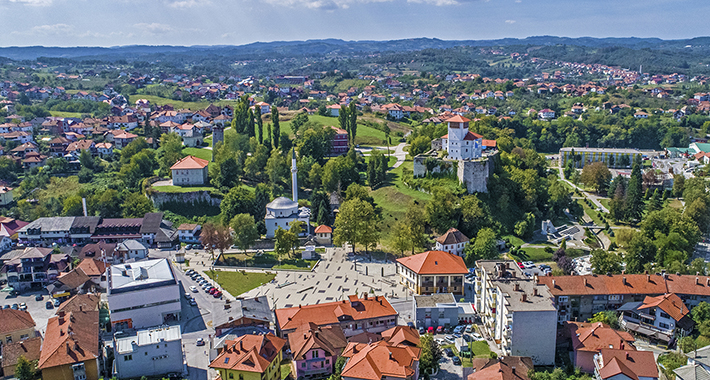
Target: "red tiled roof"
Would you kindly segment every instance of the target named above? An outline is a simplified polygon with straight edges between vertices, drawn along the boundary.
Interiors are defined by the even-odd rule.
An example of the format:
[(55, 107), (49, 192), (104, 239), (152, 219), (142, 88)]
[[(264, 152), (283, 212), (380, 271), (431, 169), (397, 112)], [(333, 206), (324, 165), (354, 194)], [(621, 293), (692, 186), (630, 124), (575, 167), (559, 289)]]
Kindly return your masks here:
[(88, 293), (89, 294), (78, 294), (72, 297), (68, 300), (64, 302), (57, 308), (56, 313), (63, 311), (68, 314), (68, 313), (76, 311), (98, 311), (99, 309), (100, 295)]
[(444, 251), (428, 251), (419, 254), (398, 259), (396, 261), (419, 275), (432, 274), (467, 274), (468, 270), (462, 258)]
[(398, 313), (390, 304), (385, 297), (381, 296), (362, 298), (357, 298), (357, 296), (350, 296), (348, 301), (333, 302), (287, 308), (277, 309), (275, 311), (276, 318), (281, 330), (288, 330), (297, 328), (307, 323), (312, 322), (320, 326), (329, 325), (339, 323), (341, 317), (348, 317), (355, 321), (387, 316), (396, 316)]
[(385, 378), (394, 378), (405, 379), (411, 377), (415, 371), (414, 366), (416, 361), (418, 361), (421, 353), (421, 349), (417, 347), (403, 346), (393, 346), (384, 341), (370, 344), (356, 343), (349, 343), (342, 355), (342, 357), (350, 358), (342, 370), (342, 377), (347, 378), (353, 378), (369, 380), (379, 380)]
[(99, 311), (76, 312), (66, 313), (63, 317), (57, 316), (49, 319), (45, 334), (45, 338), (37, 367), (43, 369), (90, 360), (94, 360), (100, 356), (99, 345)]
[(436, 241), (444, 245), (456, 244), (461, 243), (468, 242), (470, 239), (457, 229), (455, 228), (451, 228), (443, 235), (437, 238), (436, 237)]
[[(30, 361), (39, 360), (42, 343), (42, 337), (34, 337), (17, 342), (4, 344), (2, 347), (2, 367), (6, 368), (15, 365), (19, 357), (21, 356)], [(8, 376), (7, 372), (5, 375)]]
[(325, 234), (328, 233), (332, 233), (332, 228), (328, 226), (324, 225), (319, 225), (314, 231), (314, 233), (321, 233)]
[(0, 326), (0, 334), (5, 334), (20, 330), (35, 328), (35, 323), (29, 312), (11, 309), (0, 309)]
[(106, 265), (103, 261), (99, 260), (86, 258), (80, 262), (77, 268), (81, 269), (87, 276), (92, 277), (100, 276), (104, 274), (106, 270)]
[(308, 352), (313, 349), (321, 349), (326, 351), (326, 356), (330, 356), (339, 355), (346, 346), (348, 342), (340, 326), (332, 326), (320, 327), (313, 323), (309, 323), (298, 328), (295, 332), (288, 334), (289, 345), (292, 351), (294, 360), (305, 360)]
[(173, 170), (178, 169), (182, 170), (189, 169), (201, 169), (209, 165), (209, 161), (196, 157), (189, 155), (175, 163), (170, 169)]
[(601, 355), (603, 362), (603, 366), (599, 372), (601, 379), (607, 379), (619, 374), (623, 374), (634, 380), (638, 380), (642, 377), (647, 378), (659, 378), (659, 373), (654, 355), (652, 351), (638, 351), (622, 350), (605, 348), (601, 350)]
[(384, 331), (381, 333), (382, 339), (395, 346), (405, 345), (415, 346), (419, 346), (420, 340), (420, 336), (418, 332), (414, 327), (399, 325)]
[(590, 323), (580, 322), (566, 322), (572, 342), (572, 346), (575, 351), (584, 351), (597, 352), (603, 348), (611, 348), (629, 350), (636, 350), (629, 342), (636, 340), (629, 333), (615, 330), (601, 322)]
[(527, 357), (513, 356), (505, 356), (497, 359), (481, 358), (476, 358), (472, 360), (472, 365), (475, 371), (467, 377), (467, 380), (528, 380), (527, 372), (534, 368), (531, 358)]
[(468, 119), (462, 116), (458, 115), (454, 116), (443, 121), (449, 123), (447, 122), (461, 123), (470, 122), (470, 119)]
[(677, 295), (672, 293), (653, 297), (649, 296), (645, 297), (642, 305), (637, 308), (640, 310), (655, 307), (659, 308), (668, 314), (676, 321), (680, 321), (685, 316), (689, 313), (689, 309)]
[(686, 295), (701, 295), (710, 296), (710, 277), (706, 276), (682, 275), (656, 275), (634, 274), (626, 274), (622, 275), (593, 275), (571, 276), (545, 276), (539, 277), (538, 282), (547, 285), (553, 295), (557, 296), (564, 295), (613, 295), (634, 294), (657, 295), (671, 293)]
[(244, 335), (234, 340), (230, 340), (226, 341), (223, 351), (209, 364), (209, 368), (225, 369), (260, 373), (264, 373), (270, 364), (284, 347), (286, 340), (279, 338), (269, 332), (267, 335)]
[(496, 147), (497, 145), (497, 144), (496, 140), (489, 140), (483, 139), (482, 141), (482, 145), (488, 147)]

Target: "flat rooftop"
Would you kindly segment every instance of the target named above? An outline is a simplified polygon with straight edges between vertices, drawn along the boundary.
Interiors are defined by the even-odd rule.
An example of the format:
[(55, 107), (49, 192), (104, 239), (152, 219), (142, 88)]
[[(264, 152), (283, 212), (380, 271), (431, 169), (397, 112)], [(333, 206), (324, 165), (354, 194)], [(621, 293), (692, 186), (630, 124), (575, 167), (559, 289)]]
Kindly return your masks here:
[[(505, 298), (506, 304), (506, 308), (510, 311), (556, 311), (553, 301), (553, 296), (545, 285), (536, 284), (533, 280), (518, 280), (516, 281), (499, 281), (496, 283)], [(523, 295), (525, 295), (525, 301), (523, 301)], [(535, 288), (537, 291), (537, 295), (535, 295)]]
[(133, 330), (117, 332), (115, 336), (116, 347), (119, 353), (122, 354), (133, 352), (134, 345), (138, 347), (145, 346), (162, 342), (178, 341), (181, 340), (181, 330), (179, 325), (173, 325), (171, 326), (160, 326), (152, 328), (140, 330)]
[(439, 294), (423, 295), (418, 295), (414, 297), (415, 306), (420, 308), (424, 307), (428, 308), (432, 308), (437, 307), (437, 304), (455, 304), (456, 301), (452, 293), (440, 293)]
[(640, 154), (643, 152), (637, 149), (623, 148), (598, 148), (576, 147), (565, 147), (560, 149), (560, 152), (568, 152), (572, 150), (576, 153), (595, 152), (620, 153), (635, 154)]
[(513, 279), (515, 278), (520, 279), (525, 279), (525, 275), (516, 262), (512, 260), (478, 260), (476, 263), (476, 267), (486, 272), (490, 280)]
[(177, 283), (170, 264), (167, 259), (154, 259), (123, 264), (113, 265), (108, 268), (108, 295), (163, 286), (176, 285)]

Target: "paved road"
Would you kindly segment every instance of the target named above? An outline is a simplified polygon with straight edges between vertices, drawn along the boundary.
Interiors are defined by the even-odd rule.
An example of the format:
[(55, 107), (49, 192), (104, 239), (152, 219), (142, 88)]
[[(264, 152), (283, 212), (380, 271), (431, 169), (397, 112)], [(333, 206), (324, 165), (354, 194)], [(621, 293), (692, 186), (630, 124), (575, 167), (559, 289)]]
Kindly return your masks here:
[[(403, 142), (397, 145), (389, 147), (389, 155), (398, 158), (394, 165), (390, 169), (397, 168), (403, 164), (406, 158), (407, 152), (403, 150), (407, 144)], [(388, 147), (384, 146), (373, 146), (371, 147), (366, 147), (356, 148), (356, 150), (360, 152), (364, 155), (367, 155), (374, 150), (384, 150), (387, 156)]]
[(563, 167), (558, 167), (560, 178), (574, 188), (578, 190), (593, 202), (596, 207), (606, 213), (610, 211), (599, 201), (599, 197), (580, 188), (570, 181), (564, 178)]

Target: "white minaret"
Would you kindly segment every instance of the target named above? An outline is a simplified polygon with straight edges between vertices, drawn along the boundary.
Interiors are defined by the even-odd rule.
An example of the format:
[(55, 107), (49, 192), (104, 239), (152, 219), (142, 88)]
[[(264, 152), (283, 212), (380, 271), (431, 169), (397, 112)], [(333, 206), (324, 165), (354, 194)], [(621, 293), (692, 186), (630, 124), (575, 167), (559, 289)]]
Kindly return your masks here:
[(292, 176), (292, 198), (294, 202), (298, 202), (298, 196), (297, 175), (297, 168), (295, 150), (294, 148), (292, 151), (292, 166), (291, 170)]

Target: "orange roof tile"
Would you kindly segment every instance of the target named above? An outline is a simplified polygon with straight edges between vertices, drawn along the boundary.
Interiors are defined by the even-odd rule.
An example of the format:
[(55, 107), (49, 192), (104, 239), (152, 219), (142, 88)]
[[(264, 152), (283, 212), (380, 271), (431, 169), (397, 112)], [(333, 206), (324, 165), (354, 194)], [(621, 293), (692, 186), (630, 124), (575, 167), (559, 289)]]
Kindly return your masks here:
[(659, 308), (668, 314), (676, 321), (680, 321), (685, 316), (689, 313), (689, 309), (677, 295), (672, 293), (655, 297), (647, 296), (645, 298), (642, 305), (637, 308), (640, 310), (655, 307)]
[(642, 377), (649, 378), (659, 378), (659, 373), (655, 358), (652, 351), (638, 351), (622, 350), (605, 348), (601, 350), (603, 366), (599, 372), (601, 379), (607, 379), (619, 374), (623, 374), (634, 380), (638, 380)]
[(357, 343), (349, 343), (342, 355), (349, 359), (342, 370), (342, 377), (370, 380), (379, 380), (383, 378), (398, 378), (402, 379), (411, 377), (415, 371), (414, 366), (419, 359), (421, 353), (421, 349), (417, 347), (403, 346), (393, 346), (384, 341), (369, 344)]
[(456, 115), (452, 117), (445, 120), (443, 121), (448, 123), (450, 122), (459, 123), (463, 123), (470, 122), (470, 119), (468, 119), (464, 117), (459, 115)]
[(170, 169), (172, 170), (181, 169), (179, 170), (192, 169), (201, 169), (209, 165), (209, 161), (193, 156), (189, 155), (175, 163)]
[(314, 231), (314, 233), (332, 233), (332, 228), (328, 226), (324, 225), (319, 225)]
[(209, 364), (209, 368), (226, 369), (250, 372), (263, 373), (283, 348), (287, 341), (270, 333), (263, 335), (244, 335), (234, 340), (229, 340), (225, 342), (225, 346), (222, 352)]
[(472, 360), (472, 365), (475, 371), (468, 376), (466, 380), (528, 380), (528, 371), (534, 368), (531, 358), (527, 357), (513, 356), (505, 356), (497, 359), (481, 358), (476, 358)]
[(471, 240), (467, 237), (456, 228), (450, 228), (445, 234), (435, 239), (438, 243), (446, 245), (451, 244), (465, 243)]
[(420, 336), (418, 331), (413, 327), (399, 325), (384, 331), (381, 333), (382, 339), (395, 346), (404, 345), (419, 346), (420, 340)]
[(277, 321), (281, 330), (289, 330), (297, 328), (307, 323), (312, 322), (320, 326), (335, 324), (339, 323), (341, 317), (348, 317), (355, 321), (387, 316), (396, 316), (398, 313), (383, 296), (360, 298), (351, 295), (349, 300), (288, 308), (276, 309), (275, 313)]
[(11, 309), (0, 309), (0, 326), (0, 334), (4, 334), (35, 327), (35, 323), (29, 312)]
[(104, 274), (106, 270), (106, 266), (107, 266), (104, 262), (99, 260), (86, 258), (86, 259), (82, 260), (77, 267), (81, 269), (87, 276), (92, 277), (100, 276)]
[(94, 360), (100, 356), (99, 345), (99, 311), (87, 311), (83, 312), (75, 311), (58, 316), (49, 319), (45, 334), (44, 342), (37, 367), (41, 369), (82, 362), (88, 360)]
[(601, 322), (590, 323), (580, 322), (566, 322), (572, 342), (573, 349), (576, 351), (584, 351), (597, 352), (604, 348), (610, 348), (629, 350), (636, 350), (630, 343), (635, 340), (629, 333), (615, 330)]
[(593, 275), (571, 276), (545, 276), (539, 277), (538, 282), (548, 286), (552, 294), (556, 296), (565, 295), (612, 295), (635, 294), (656, 295), (670, 293), (685, 295), (701, 295), (710, 296), (710, 277), (706, 276), (682, 275), (656, 275), (634, 274), (626, 274), (622, 275)]
[(462, 258), (444, 251), (428, 251), (420, 254), (397, 259), (397, 262), (420, 275), (431, 274), (467, 274), (468, 270)]

